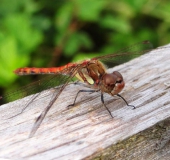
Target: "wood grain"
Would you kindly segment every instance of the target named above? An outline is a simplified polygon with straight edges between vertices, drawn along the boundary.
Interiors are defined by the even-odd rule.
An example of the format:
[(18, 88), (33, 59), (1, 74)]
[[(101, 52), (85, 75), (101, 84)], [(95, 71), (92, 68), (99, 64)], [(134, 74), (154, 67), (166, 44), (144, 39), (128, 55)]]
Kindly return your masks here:
[(170, 158), (170, 47), (165, 47), (153, 51), (122, 65), (109, 70), (116, 70), (122, 73), (126, 82), (126, 86), (121, 95), (131, 104), (136, 106), (135, 110), (126, 106), (124, 102), (118, 97), (112, 97), (106, 94), (104, 96), (105, 102), (108, 108), (111, 112), (114, 118), (111, 118), (106, 109), (102, 106), (100, 98), (100, 93), (83, 93), (79, 96), (75, 107), (67, 110), (67, 106), (72, 103), (78, 90), (87, 88), (85, 86), (72, 84), (68, 85), (64, 90), (62, 94), (55, 103), (33, 138), (28, 138), (30, 132), (36, 118), (47, 105), (56, 89), (51, 89), (47, 91), (43, 91), (39, 97), (21, 114), (14, 116), (21, 111), (23, 107), (31, 97), (30, 96), (17, 101), (0, 106), (0, 158), (13, 159), (59, 159), (63, 160), (92, 159), (149, 159), (163, 159)]

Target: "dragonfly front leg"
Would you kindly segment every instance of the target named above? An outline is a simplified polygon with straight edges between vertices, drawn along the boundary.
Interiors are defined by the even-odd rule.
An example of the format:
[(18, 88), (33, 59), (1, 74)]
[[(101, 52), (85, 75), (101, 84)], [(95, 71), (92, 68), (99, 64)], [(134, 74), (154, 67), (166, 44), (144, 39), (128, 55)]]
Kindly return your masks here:
[(101, 100), (103, 105), (109, 113), (112, 118), (113, 118), (113, 117), (110, 110), (107, 108), (104, 102), (104, 97), (102, 91), (101, 93)]
[(79, 90), (77, 93), (75, 98), (73, 104), (68, 105), (67, 108), (69, 109), (74, 106), (77, 98), (79, 94), (79, 93), (84, 92), (88, 92), (92, 93), (100, 91), (98, 90)]
[(122, 98), (122, 99), (126, 104), (128, 106), (133, 107), (133, 109), (136, 109), (136, 107), (132, 105), (129, 105), (127, 101), (119, 94), (116, 95), (121, 98)]

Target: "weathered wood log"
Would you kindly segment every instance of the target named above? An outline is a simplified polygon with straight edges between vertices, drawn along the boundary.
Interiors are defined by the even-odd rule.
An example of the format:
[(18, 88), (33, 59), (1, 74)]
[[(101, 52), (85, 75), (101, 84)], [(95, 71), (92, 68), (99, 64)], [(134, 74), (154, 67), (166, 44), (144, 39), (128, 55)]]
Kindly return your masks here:
[(0, 158), (15, 159), (60, 159), (64, 160), (89, 159), (132, 159), (136, 160), (149, 159), (170, 159), (170, 47), (166, 47), (151, 52), (122, 65), (116, 67), (112, 69), (121, 72), (124, 77), (126, 83), (126, 87), (121, 94), (129, 103), (136, 106), (135, 110), (129, 107), (118, 97), (112, 97), (106, 94), (104, 96), (106, 105), (113, 115), (112, 119), (107, 111), (102, 105), (100, 98), (100, 93), (83, 93), (78, 97), (76, 105), (70, 109), (67, 109), (67, 106), (72, 103), (78, 90), (87, 88), (81, 85), (70, 84), (66, 87), (49, 112), (33, 138), (28, 138), (30, 132), (36, 118), (47, 105), (54, 90), (52, 89), (45, 91), (21, 114), (14, 116), (17, 113), (21, 112), (23, 106), (30, 97), (30, 96), (17, 101), (0, 106)]

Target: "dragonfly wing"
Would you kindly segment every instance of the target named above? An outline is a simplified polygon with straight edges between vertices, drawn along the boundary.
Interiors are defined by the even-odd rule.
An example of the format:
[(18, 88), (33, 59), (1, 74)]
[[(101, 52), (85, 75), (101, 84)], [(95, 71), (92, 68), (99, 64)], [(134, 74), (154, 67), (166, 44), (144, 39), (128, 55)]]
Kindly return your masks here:
[[(34, 124), (34, 125), (30, 134), (30, 137), (32, 137), (39, 127), (40, 125), (47, 113), (49, 111), (53, 104), (57, 99), (65, 87), (72, 79), (75, 75), (77, 70), (77, 66), (73, 67), (75, 68), (72, 67), (72, 70), (68, 73), (62, 72), (63, 73), (58, 73), (54, 75), (50, 75), (40, 80), (28, 85), (21, 88), (12, 92), (7, 93), (1, 98), (7, 102), (13, 101), (23, 97), (37, 93), (39, 94), (33, 95), (33, 99), (31, 96), (31, 98), (25, 106), (24, 104), (24, 108), (21, 113), (28, 107), (37, 96), (41, 94), (41, 91), (43, 91), (47, 89), (54, 88), (55, 86), (55, 92), (53, 92), (52, 98), (50, 101), (50, 102), (43, 112), (39, 116)], [(18, 114), (14, 115), (17, 116)], [(66, 71), (68, 72), (68, 70)]]
[(29, 137), (31, 138), (35, 133), (41, 124), (46, 115), (54, 103), (62, 92), (65, 87), (69, 82), (75, 75), (77, 73), (72, 72), (74, 73), (70, 76), (67, 76), (59, 77), (60, 79), (60, 81), (62, 81), (64, 85), (62, 85), (60, 89), (59, 88), (58, 92), (54, 92), (52, 98), (52, 99), (48, 105), (39, 116), (36, 120), (34, 124), (30, 134)]
[(5, 103), (17, 100), (18, 99), (23, 98), (30, 95), (38, 93), (47, 89), (53, 88), (54, 87), (59, 86), (63, 84), (67, 81), (70, 76), (66, 75), (58, 74), (54, 75), (49, 75), (42, 79), (25, 86), (22, 87), (17, 90), (12, 91), (5, 93), (2, 97), (3, 102)]
[(137, 43), (128, 47), (125, 48), (119, 51), (112, 54), (101, 56), (94, 58), (92, 59), (96, 59), (101, 61), (108, 65), (110, 67), (116, 66), (116, 65), (124, 63), (130, 60), (131, 59), (135, 58), (153, 49), (153, 45), (148, 41), (142, 41), (144, 42)]

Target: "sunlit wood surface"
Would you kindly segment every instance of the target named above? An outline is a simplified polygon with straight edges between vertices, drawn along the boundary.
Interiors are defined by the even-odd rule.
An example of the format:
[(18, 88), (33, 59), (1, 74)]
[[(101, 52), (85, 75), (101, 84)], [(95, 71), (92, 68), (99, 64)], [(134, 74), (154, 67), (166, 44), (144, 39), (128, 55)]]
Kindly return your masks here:
[(129, 103), (136, 106), (135, 110), (126, 106), (124, 102), (118, 97), (112, 97), (106, 94), (104, 96), (105, 102), (113, 117), (112, 119), (107, 111), (102, 105), (100, 98), (100, 93), (84, 93), (80, 94), (77, 100), (76, 106), (67, 110), (67, 106), (72, 103), (78, 90), (87, 88), (85, 86), (72, 84), (66, 87), (62, 94), (53, 106), (44, 120), (40, 127), (32, 138), (28, 138), (30, 132), (35, 120), (50, 101), (50, 97), (55, 90), (53, 89), (43, 92), (21, 115), (13, 116), (21, 111), (29, 97), (10, 103), (0, 106), (0, 158), (13, 159), (51, 160), (52, 159), (70, 160), (99, 158), (108, 159), (133, 159), (137, 160), (142, 159), (170, 159), (170, 72), (170, 48), (166, 47), (151, 52), (122, 65), (116, 67), (112, 69), (121, 72), (124, 77), (126, 84), (125, 88), (121, 94)]

